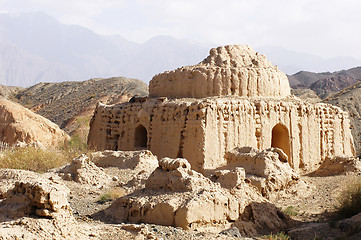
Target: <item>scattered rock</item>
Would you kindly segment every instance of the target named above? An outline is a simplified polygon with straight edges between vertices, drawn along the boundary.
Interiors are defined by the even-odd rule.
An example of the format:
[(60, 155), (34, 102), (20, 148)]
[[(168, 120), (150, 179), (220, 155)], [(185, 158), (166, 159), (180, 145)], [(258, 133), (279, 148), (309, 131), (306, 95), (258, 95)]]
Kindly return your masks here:
[(240, 238), (242, 237), (240, 233), (238, 228), (236, 227), (232, 227), (232, 228), (221, 231), (220, 234), (226, 235), (228, 236)]
[(32, 147), (41, 149), (45, 150), (46, 148), (42, 143), (38, 141), (34, 141), (29, 143), (21, 142), (22, 141), (18, 141), (13, 145), (18, 148), (23, 148)]
[(104, 171), (95, 165), (90, 159), (90, 158), (83, 154), (80, 157), (76, 158), (69, 164), (59, 170), (58, 171), (65, 180), (73, 180), (79, 183), (85, 184), (89, 184), (93, 186), (99, 186), (97, 187), (108, 185), (112, 181), (111, 177), (104, 173)]
[(281, 149), (275, 148), (271, 148), (260, 151), (251, 147), (244, 147), (240, 148), (236, 148), (228, 153), (226, 157), (228, 163), (225, 168), (234, 169), (236, 166), (244, 168), (247, 175), (247, 179), (261, 191), (264, 196), (268, 197), (282, 190), (287, 188), (291, 185), (296, 183), (300, 177), (289, 165), (287, 156)]
[[(184, 159), (176, 159), (164, 158), (159, 161), (159, 166), (149, 177), (145, 184), (145, 188), (126, 196), (124, 196), (115, 201), (105, 212), (110, 217), (115, 221), (137, 223), (151, 223), (170, 226), (181, 227), (185, 229), (195, 229), (207, 226), (217, 226), (223, 228), (238, 220), (246, 206), (252, 202), (257, 200), (262, 202), (263, 198), (256, 194), (254, 190), (246, 184), (233, 192), (223, 188), (217, 183), (215, 183), (201, 174), (191, 170), (189, 163)], [(277, 222), (286, 222), (286, 217), (284, 219), (270, 220)], [(250, 233), (244, 230), (245, 234)], [(277, 215), (272, 216), (279, 218)]]

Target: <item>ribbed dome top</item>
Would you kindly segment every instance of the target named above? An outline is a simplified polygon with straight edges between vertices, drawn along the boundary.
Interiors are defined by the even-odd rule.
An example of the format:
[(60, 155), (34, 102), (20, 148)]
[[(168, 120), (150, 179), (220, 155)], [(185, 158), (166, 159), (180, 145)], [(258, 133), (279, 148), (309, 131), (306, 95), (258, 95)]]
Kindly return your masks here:
[(150, 81), (149, 90), (151, 97), (157, 97), (166, 96), (172, 98), (180, 98), (184, 97), (201, 98), (211, 96), (217, 96), (234, 95), (248, 97), (275, 97), (280, 98), (290, 95), (290, 88), (287, 76), (269, 61), (264, 55), (260, 55), (247, 45), (229, 45), (216, 48), (210, 49), (210, 55), (197, 65), (184, 67), (162, 73), (157, 75)]

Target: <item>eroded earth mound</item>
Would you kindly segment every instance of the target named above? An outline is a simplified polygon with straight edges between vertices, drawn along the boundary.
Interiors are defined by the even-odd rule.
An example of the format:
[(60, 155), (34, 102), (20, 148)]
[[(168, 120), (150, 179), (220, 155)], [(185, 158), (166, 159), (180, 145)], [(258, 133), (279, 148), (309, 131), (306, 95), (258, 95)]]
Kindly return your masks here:
[(18, 104), (5, 99), (5, 98), (0, 97), (0, 141), (2, 141), (12, 145), (19, 141), (27, 143), (35, 142), (37, 141), (41, 143), (45, 146), (52, 146), (60, 144), (69, 139), (69, 136), (63, 131), (55, 124), (49, 120), (39, 115), (34, 113), (28, 109)]
[[(142, 223), (141, 222), (192, 229), (200, 228), (215, 227), (225, 228), (230, 227), (235, 221), (242, 234), (249, 235), (255, 235), (259, 234), (260, 227), (266, 225), (269, 231), (278, 231), (287, 227), (290, 219), (268, 202), (251, 186), (244, 182), (231, 191), (214, 182), (195, 171), (191, 170), (190, 164), (183, 158), (176, 159), (164, 158), (159, 161), (159, 167), (151, 174), (146, 182), (144, 189), (125, 196), (118, 199), (105, 211), (107, 215), (120, 222)], [(259, 217), (262, 216), (269, 216), (269, 218)], [(263, 209), (258, 212), (258, 208)], [(265, 205), (269, 207), (261, 207)]]

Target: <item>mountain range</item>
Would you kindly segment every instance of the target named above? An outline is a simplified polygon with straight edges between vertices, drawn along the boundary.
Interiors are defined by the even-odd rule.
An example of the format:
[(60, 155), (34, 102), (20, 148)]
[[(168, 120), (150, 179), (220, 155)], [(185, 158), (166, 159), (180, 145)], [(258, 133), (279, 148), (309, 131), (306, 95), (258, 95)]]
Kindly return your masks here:
[(316, 93), (319, 97), (324, 98), (328, 97), (330, 95), (350, 86), (351, 85), (361, 81), (361, 67), (357, 67), (346, 70), (343, 70), (334, 72), (314, 73), (313, 72), (301, 71), (293, 75), (288, 76), (290, 84), (293, 89), (310, 89)]
[(30, 86), (40, 82), (53, 82), (81, 80), (99, 77), (125, 76), (140, 79), (147, 82), (157, 73), (184, 65), (194, 64), (200, 61), (207, 54), (208, 49), (183, 40), (179, 40), (166, 36), (159, 36), (152, 39), (143, 44), (138, 44), (128, 41), (120, 36), (103, 36), (95, 33), (90, 30), (80, 26), (62, 24), (44, 13), (29, 13), (9, 14), (1, 13), (0, 18), (0, 84), (20, 86)]
[[(175, 39), (169, 36), (157, 36), (142, 44), (131, 42), (119, 35), (109, 36), (100, 35), (82, 26), (62, 24), (47, 14), (39, 12), (33, 13), (20, 13), (14, 14), (0, 13), (0, 84), (27, 87), (42, 82), (78, 81), (93, 78), (104, 78), (116, 76), (121, 76), (139, 79), (147, 83), (155, 74), (187, 65), (192, 65), (198, 63), (207, 55), (209, 48), (199, 44), (186, 40)], [(283, 48), (271, 46), (256, 49), (265, 55), (282, 70), (289, 74), (302, 70), (315, 71), (335, 71), (361, 65), (361, 61), (348, 57), (325, 59), (308, 54), (294, 52)]]

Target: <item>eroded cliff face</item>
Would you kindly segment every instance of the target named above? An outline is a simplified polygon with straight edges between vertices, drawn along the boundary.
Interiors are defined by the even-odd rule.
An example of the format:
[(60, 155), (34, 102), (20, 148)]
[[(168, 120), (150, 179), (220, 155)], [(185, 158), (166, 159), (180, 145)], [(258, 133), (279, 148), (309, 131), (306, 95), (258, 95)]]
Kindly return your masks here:
[(183, 157), (187, 159), (195, 170), (200, 171), (207, 169), (214, 169), (226, 164), (225, 155), (236, 147), (243, 146), (249, 146), (261, 150), (273, 147), (281, 148), (288, 157), (288, 162), (294, 169), (308, 171), (316, 169), (322, 161), (328, 157), (343, 155), (350, 156), (354, 155), (354, 150), (349, 123), (348, 114), (337, 107), (325, 104), (310, 104), (294, 98), (281, 99), (252, 99), (236, 97), (231, 98), (178, 99), (168, 100), (163, 98), (159, 99), (148, 99), (133, 103), (128, 103), (109, 106), (99, 105), (91, 122), (91, 128), (88, 141), (90, 147), (99, 150), (109, 149), (118, 150), (126, 150), (149, 149), (159, 157)]
[(259, 54), (246, 45), (231, 45), (215, 48), (210, 50), (210, 55), (200, 63), (198, 65), (183, 67), (172, 71), (168, 71), (154, 76), (149, 85), (149, 97), (158, 97), (181, 98), (183, 97), (200, 98), (211, 96), (220, 96), (233, 95), (247, 97), (284, 97), (290, 95), (290, 86), (286, 75), (268, 61), (265, 56)]

